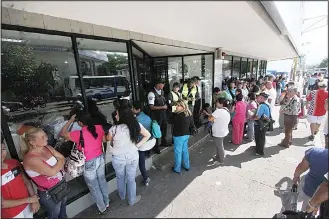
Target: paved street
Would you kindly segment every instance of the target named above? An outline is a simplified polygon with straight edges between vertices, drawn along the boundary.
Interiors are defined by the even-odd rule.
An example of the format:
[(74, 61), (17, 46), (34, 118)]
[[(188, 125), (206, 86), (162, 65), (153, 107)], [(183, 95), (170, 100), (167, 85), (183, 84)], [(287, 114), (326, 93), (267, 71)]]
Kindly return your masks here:
[[(294, 133), (293, 146), (287, 149), (276, 146), (284, 136), (277, 129), (268, 135), (266, 144), (265, 157), (255, 157), (251, 147), (254, 143), (247, 143), (239, 146), (235, 146), (228, 143), (229, 137), (225, 140), (225, 147), (227, 154), (225, 165), (220, 167), (216, 166), (210, 161), (215, 152), (214, 143), (210, 138), (190, 151), (191, 170), (180, 175), (171, 172), (170, 167), (162, 171), (152, 169), (149, 174), (152, 180), (148, 188), (140, 185), (141, 178), (137, 180), (138, 187), (137, 191), (142, 197), (141, 201), (133, 207), (129, 207), (126, 201), (121, 201), (115, 191), (110, 195), (111, 201), (110, 210), (106, 216), (100, 216), (106, 218), (184, 218), (192, 217), (197, 218), (270, 218), (281, 210), (282, 204), (279, 195), (281, 190), (287, 189), (287, 181), (290, 183), (295, 167), (302, 158), (306, 149), (313, 145), (320, 146), (325, 140), (318, 134), (314, 142), (308, 142), (309, 128), (303, 119)], [(96, 207), (93, 206), (76, 216), (78, 218), (95, 218)], [(284, 182), (281, 187), (279, 182)]]

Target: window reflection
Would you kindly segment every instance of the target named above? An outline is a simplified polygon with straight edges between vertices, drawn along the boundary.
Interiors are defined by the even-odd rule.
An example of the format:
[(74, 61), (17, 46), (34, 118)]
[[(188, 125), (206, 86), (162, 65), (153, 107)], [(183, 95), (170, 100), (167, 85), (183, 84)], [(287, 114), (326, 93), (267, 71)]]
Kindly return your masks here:
[[(15, 31), (7, 30), (2, 30), (2, 37), (1, 42), (2, 54), (1, 58), (2, 84), (1, 90), (2, 98), (2, 106), (7, 109), (6, 116), (16, 149), (21, 158), (19, 142), (20, 137), (30, 126), (41, 127), (48, 134), (48, 144), (55, 146), (58, 140), (58, 132), (70, 116), (70, 112), (73, 106), (69, 102), (77, 99), (78, 97), (72, 95), (72, 91), (69, 86), (69, 77), (76, 77), (77, 73), (75, 61), (72, 49), (71, 39), (67, 37)], [(74, 83), (75, 89), (80, 89), (79, 84)]]
[(247, 58), (242, 58), (241, 65), (241, 73), (240, 78), (246, 78), (248, 69), (248, 65)]
[(170, 91), (171, 90), (174, 83), (177, 82), (181, 84), (182, 84), (181, 79), (182, 81), (182, 57), (169, 57), (168, 60), (168, 78), (170, 87)]
[(241, 57), (233, 57), (233, 70), (232, 77), (237, 78), (239, 78), (241, 69), (240, 63), (241, 65), (240, 58)]
[(223, 67), (222, 65), (223, 73), (223, 78), (225, 79), (230, 77), (231, 76), (232, 64), (232, 56), (225, 56), (224, 60), (223, 61)]

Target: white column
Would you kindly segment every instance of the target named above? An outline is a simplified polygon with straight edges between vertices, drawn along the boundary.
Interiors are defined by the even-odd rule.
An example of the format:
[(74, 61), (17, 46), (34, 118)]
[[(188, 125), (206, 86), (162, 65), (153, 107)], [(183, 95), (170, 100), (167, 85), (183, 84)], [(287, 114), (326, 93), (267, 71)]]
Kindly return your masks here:
[(222, 59), (216, 59), (215, 57), (215, 62), (214, 79), (214, 87), (219, 87), (221, 90), (222, 86), (223, 75), (222, 68), (222, 63), (223, 63)]

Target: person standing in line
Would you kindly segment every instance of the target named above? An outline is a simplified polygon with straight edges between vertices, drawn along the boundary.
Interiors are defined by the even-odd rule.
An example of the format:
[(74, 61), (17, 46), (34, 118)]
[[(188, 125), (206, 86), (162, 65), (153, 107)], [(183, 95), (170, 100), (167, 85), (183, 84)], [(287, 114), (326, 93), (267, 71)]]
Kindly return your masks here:
[(185, 170), (189, 172), (190, 166), (188, 147), (188, 142), (190, 135), (190, 126), (193, 121), (192, 115), (188, 108), (186, 104), (183, 100), (179, 100), (176, 104), (176, 110), (173, 114), (173, 129), (174, 151), (174, 167), (172, 168), (173, 172), (180, 174), (182, 165)]
[(326, 83), (326, 81), (324, 79), (324, 72), (323, 74), (322, 72), (318, 74), (318, 77), (316, 81), (315, 82), (314, 87), (313, 85), (313, 90), (318, 90), (319, 88), (319, 83)]
[(270, 110), (274, 110), (276, 98), (276, 90), (274, 89), (271, 81), (267, 81), (265, 84), (266, 89), (266, 93), (268, 93), (269, 97), (268, 96), (268, 100), (267, 102), (271, 105), (269, 106), (273, 109)]
[[(76, 131), (68, 132), (68, 128), (72, 122), (73, 124), (76, 119), (76, 115), (73, 115), (69, 121), (65, 124), (60, 133), (60, 135), (69, 141), (76, 143), (78, 150), (83, 151), (85, 158), (85, 162), (83, 176), (92, 196), (94, 199), (99, 210), (98, 215), (102, 215), (106, 213), (109, 207), (110, 200), (109, 199), (109, 190), (107, 182), (105, 176), (105, 158), (102, 147), (102, 142), (105, 141), (105, 133), (101, 125), (95, 125), (92, 117), (88, 114), (78, 114), (77, 118), (79, 126), (82, 127), (82, 131)], [(84, 142), (84, 146), (81, 146), (80, 141), (81, 137)]]
[[(167, 124), (168, 126), (166, 110), (167, 111), (166, 99), (165, 99), (163, 90), (164, 86), (165, 85), (163, 80), (161, 79), (156, 79), (155, 83), (155, 87), (149, 92), (148, 97), (148, 102), (151, 112), (151, 118), (156, 120), (159, 125), (160, 126), (162, 135), (161, 140), (161, 145), (165, 147), (169, 146), (168, 142), (167, 141)], [(159, 154), (161, 153), (160, 148), (160, 139), (157, 139), (157, 143), (154, 148), (155, 153)]]
[(266, 103), (268, 96), (268, 94), (264, 93), (260, 93), (257, 97), (258, 107), (256, 113), (256, 114), (253, 118), (255, 121), (254, 129), (255, 135), (255, 139), (256, 147), (255, 145), (256, 151), (256, 155), (260, 155), (264, 156), (264, 150), (266, 139), (266, 131), (268, 130), (268, 126), (264, 125), (271, 117), (271, 112), (270, 107)]
[[(135, 204), (141, 199), (140, 195), (136, 196), (136, 173), (139, 161), (138, 149), (142, 146), (147, 142), (151, 136), (147, 129), (145, 129), (143, 125), (139, 123), (136, 118), (131, 109), (127, 107), (121, 106), (117, 111), (116, 117), (118, 122), (118, 124), (110, 128), (109, 133), (106, 139), (111, 142), (113, 146), (112, 157), (112, 164), (115, 171), (117, 180), (118, 194), (121, 200), (125, 200), (127, 194), (128, 198), (128, 202), (129, 206), (133, 206)], [(140, 134), (142, 136), (141, 140), (138, 142)]]
[(247, 87), (247, 82), (244, 81), (242, 84), (242, 93), (245, 101), (246, 100), (247, 102), (248, 98), (249, 91)]
[(216, 109), (208, 119), (211, 122), (213, 122), (212, 129), (212, 135), (215, 141), (216, 148), (216, 152), (215, 159), (216, 159), (218, 163), (222, 164), (224, 163), (225, 153), (223, 142), (224, 138), (228, 135), (229, 131), (228, 126), (230, 122), (231, 118), (230, 112), (229, 109), (228, 110), (230, 101), (222, 97), (220, 97), (216, 102)]
[[(302, 202), (300, 210), (305, 212), (309, 201), (314, 194), (317, 189), (320, 185), (325, 179), (324, 175), (328, 172), (328, 148), (319, 147), (314, 147), (307, 150), (303, 159), (298, 165), (295, 170), (293, 177), (293, 184), (299, 184), (301, 183), (302, 189), (299, 196)], [(310, 171), (306, 174), (304, 182), (300, 183), (300, 177), (305, 171), (309, 170)]]
[(236, 91), (235, 84), (232, 80), (232, 82), (230, 82), (228, 89), (228, 91), (234, 101), (236, 100)]
[(193, 78), (189, 79), (188, 79), (186, 83), (184, 83), (182, 88), (181, 90), (182, 98), (188, 106), (189, 109), (191, 113), (193, 113), (195, 104), (196, 96), (197, 96), (198, 88), (195, 83), (196, 83), (195, 79)]
[(195, 98), (195, 103), (194, 108), (192, 113), (193, 115), (193, 119), (195, 123), (198, 123), (200, 118), (200, 114), (199, 114), (201, 109), (202, 97), (201, 79), (197, 76), (194, 76), (193, 79), (195, 81), (195, 85), (197, 89), (197, 92)]
[[(146, 152), (154, 147), (156, 143), (156, 139), (151, 136), (149, 140), (142, 146), (138, 149), (139, 157), (139, 168), (143, 178), (143, 183), (145, 186), (149, 186), (150, 180), (151, 180), (147, 174), (145, 163)], [(143, 125), (144, 128), (151, 134), (152, 134), (152, 121), (150, 117), (143, 112), (143, 106), (141, 102), (135, 102), (133, 105), (132, 111), (136, 116), (138, 122)], [(142, 135), (139, 135), (138, 141), (140, 141), (143, 137)]]
[(325, 107), (324, 107), (327, 112), (326, 114), (327, 116), (325, 120), (325, 125), (324, 123), (323, 131), (325, 138), (325, 145), (327, 149), (329, 144), (328, 141), (329, 143), (328, 132), (328, 118), (329, 120), (328, 115), (328, 97), (325, 102)]
[(249, 93), (249, 102), (247, 106), (247, 118), (248, 122), (247, 127), (248, 125), (247, 136), (247, 141), (253, 141), (254, 139), (254, 120), (252, 119), (256, 112), (257, 108), (256, 96), (255, 93)]
[(23, 157), (24, 155), (23, 166), (27, 175), (31, 178), (36, 185), (38, 189), (38, 194), (40, 199), (40, 203), (43, 207), (46, 212), (49, 219), (63, 218), (67, 218), (66, 210), (66, 206), (67, 196), (63, 197), (61, 201), (58, 203), (51, 197), (49, 197), (48, 190), (56, 186), (61, 183), (64, 178), (64, 174), (62, 171), (65, 163), (65, 159), (63, 155), (58, 152), (52, 147), (48, 145), (48, 139), (46, 133), (42, 129), (38, 128), (29, 128), (21, 137), (20, 144)]
[(175, 107), (174, 103), (178, 101), (182, 97), (179, 91), (180, 87), (180, 84), (177, 82), (176, 81), (173, 85), (172, 91), (169, 93), (168, 98), (168, 103), (170, 108), (170, 112), (174, 112), (175, 111)]
[(33, 218), (33, 214), (39, 210), (40, 206), (39, 201), (39, 197), (35, 193), (32, 185), (30, 181), (25, 174), (22, 166), (18, 160), (12, 159), (7, 159), (7, 151), (4, 143), (1, 137), (1, 174), (2, 178), (1, 195), (1, 200), (2, 204), (1, 209), (1, 218)]
[(269, 80), (272, 84), (272, 89), (273, 87), (275, 91), (276, 89), (276, 83), (273, 76), (269, 76), (268, 78), (268, 82)]
[(301, 107), (301, 103), (300, 99), (297, 95), (297, 88), (293, 86), (291, 86), (287, 88), (287, 92), (286, 97), (281, 103), (283, 106), (282, 110), (281, 110), (284, 115), (284, 120), (285, 136), (281, 143), (280, 142), (279, 146), (288, 148), (292, 143), (292, 133), (294, 128), (297, 124), (298, 119), (298, 115), (300, 111)]
[(275, 104), (278, 104), (279, 102), (279, 97), (280, 99), (282, 89), (281, 86), (282, 77), (280, 76), (276, 81), (276, 99)]
[(319, 82), (319, 88), (318, 90), (314, 90), (310, 92), (306, 99), (307, 100), (307, 104), (306, 105), (308, 109), (307, 117), (307, 121), (311, 124), (310, 125), (311, 134), (308, 139), (313, 141), (315, 136), (318, 132), (321, 124), (325, 117), (326, 111), (324, 105), (325, 105), (325, 101), (328, 97), (328, 92), (326, 89), (327, 85), (323, 82)]
[(237, 101), (234, 106), (234, 110), (233, 111), (235, 112), (234, 116), (232, 120), (232, 128), (233, 126), (232, 135), (232, 143), (236, 145), (238, 145), (242, 144), (242, 142), (244, 134), (244, 126), (246, 119), (246, 109), (247, 105), (246, 104), (243, 100), (243, 96), (242, 93), (240, 93), (236, 95), (236, 101)]

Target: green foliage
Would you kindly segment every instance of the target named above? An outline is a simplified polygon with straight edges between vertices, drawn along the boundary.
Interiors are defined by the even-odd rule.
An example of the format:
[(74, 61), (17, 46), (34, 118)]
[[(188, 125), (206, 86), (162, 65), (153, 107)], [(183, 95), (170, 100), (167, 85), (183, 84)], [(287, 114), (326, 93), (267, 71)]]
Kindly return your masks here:
[(322, 60), (318, 67), (321, 68), (327, 68), (328, 66), (328, 58), (326, 58)]
[(41, 95), (47, 91), (51, 86), (54, 86), (55, 82), (52, 73), (58, 68), (52, 64), (47, 61), (42, 61), (39, 63), (37, 63), (36, 58), (34, 54), (33, 48), (27, 45), (6, 44), (2, 46), (2, 57), (1, 61), (2, 69), (2, 93), (6, 93), (11, 98), (19, 100), (25, 96), (29, 93), (39, 94)]
[(115, 53), (111, 54), (109, 54), (107, 55), (108, 59), (108, 62), (103, 63), (99, 66), (97, 70), (99, 75), (115, 75), (118, 73), (115, 71), (128, 68), (128, 57), (124, 55)]

